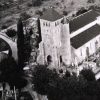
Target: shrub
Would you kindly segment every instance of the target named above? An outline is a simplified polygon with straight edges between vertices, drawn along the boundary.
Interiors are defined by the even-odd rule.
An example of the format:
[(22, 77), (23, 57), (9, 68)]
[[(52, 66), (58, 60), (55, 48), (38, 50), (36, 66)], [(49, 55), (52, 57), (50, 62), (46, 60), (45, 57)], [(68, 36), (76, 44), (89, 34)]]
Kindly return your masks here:
[(67, 15), (69, 13), (67, 11), (63, 11), (63, 15)]
[(42, 4), (42, 0), (32, 0), (33, 6), (40, 6)]
[(1, 29), (5, 29), (9, 26), (6, 25), (3, 25), (2, 24)]
[(48, 66), (42, 66), (38, 65), (37, 68), (36, 66), (33, 72), (33, 81), (34, 87), (36, 92), (40, 93), (42, 95), (47, 95), (48, 99), (49, 100), (99, 100), (100, 90), (100, 85), (99, 87), (100, 82), (97, 83), (97, 82), (94, 77), (94, 73), (89, 69), (85, 69), (81, 71), (80, 75), (78, 77), (75, 75), (69, 75), (71, 74), (67, 71), (66, 70), (66, 75), (63, 77), (59, 77), (59, 76), (54, 68), (54, 70), (51, 70), (46, 67)]
[(74, 1), (71, 1), (71, 6), (73, 6), (74, 5)]
[(43, 8), (42, 10), (43, 12), (46, 11), (46, 8)]
[(96, 1), (94, 0), (88, 0), (87, 3), (94, 3)]
[(36, 14), (41, 16), (43, 13), (42, 11), (38, 10), (36, 10), (35, 13)]
[(34, 90), (43, 95), (47, 94), (47, 89), (48, 85), (47, 85), (49, 81), (49, 77), (48, 74), (49, 76), (48, 71), (46, 68), (46, 66), (37, 66), (39, 67), (35, 67), (33, 74), (33, 78), (34, 76), (33, 80), (34, 86)]
[(95, 81), (95, 75), (91, 69), (84, 69), (80, 72), (81, 76), (82, 74), (84, 78), (88, 81)]
[(30, 15), (25, 12), (24, 12), (20, 14), (20, 18), (23, 20), (26, 20), (31, 17)]
[(51, 87), (55, 87), (56, 85), (56, 80), (58, 76), (59, 75), (55, 72), (57, 71), (48, 70), (50, 69), (46, 68), (48, 66), (44, 65), (46, 66), (42, 65), (38, 65), (40, 66), (36, 66), (33, 72), (33, 78), (34, 90), (38, 92), (38, 93), (43, 95), (47, 94), (49, 90), (47, 89), (50, 88), (51, 90)]
[(79, 10), (78, 11), (76, 14), (77, 16), (84, 13), (88, 11), (88, 10), (83, 7)]
[(17, 34), (16, 30), (12, 29), (8, 29), (6, 33), (8, 35), (6, 36), (12, 37), (16, 36), (16, 32)]
[(32, 7), (32, 3), (27, 3), (28, 8), (29, 7)]

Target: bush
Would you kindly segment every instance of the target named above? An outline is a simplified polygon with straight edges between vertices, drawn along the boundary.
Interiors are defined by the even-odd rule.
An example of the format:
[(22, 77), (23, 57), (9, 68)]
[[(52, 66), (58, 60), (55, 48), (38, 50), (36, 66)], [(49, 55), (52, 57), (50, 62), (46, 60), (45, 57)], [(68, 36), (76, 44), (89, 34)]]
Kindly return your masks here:
[(33, 6), (40, 6), (42, 4), (42, 0), (32, 0)]
[(63, 11), (63, 15), (67, 15), (69, 13), (67, 11)]
[(95, 3), (95, 0), (88, 0), (87, 3)]
[(96, 79), (95, 80), (95, 75), (91, 69), (84, 69), (80, 72), (81, 76), (82, 74), (84, 78), (88, 81), (95, 81)]
[(25, 63), (27, 61), (29, 61), (30, 56), (32, 49), (31, 50), (30, 39), (30, 35), (28, 34), (26, 34), (24, 40), (25, 38), (24, 43), (24, 55), (25, 55), (24, 59)]
[(88, 10), (83, 7), (79, 10), (78, 11), (76, 14), (77, 16), (84, 13), (88, 11)]
[(23, 21), (29, 19), (31, 16), (25, 12), (24, 12), (20, 14), (20, 17)]
[(6, 25), (3, 25), (2, 24), (1, 29), (5, 29), (9, 26)]
[(20, 100), (22, 100), (23, 100), (23, 99), (21, 99), (22, 98), (24, 98), (24, 99), (25, 100), (33, 100), (30, 94), (28, 93), (30, 92), (21, 92), (20, 95), (20, 97), (19, 96)]
[(71, 1), (71, 6), (73, 6), (74, 5), (74, 1)]
[[(59, 76), (56, 71), (57, 70), (51, 70), (46, 67), (48, 66), (40, 66), (40, 65), (36, 67), (33, 72), (33, 78), (34, 90), (40, 94), (43, 95), (47, 95), (48, 99), (49, 100), (99, 100), (100, 90), (100, 85), (99, 87), (100, 82), (96, 83), (98, 82), (94, 79), (94, 75), (92, 71), (90, 70), (83, 70), (79, 76), (77, 77), (74, 75), (70, 75), (70, 74), (67, 70), (65, 76), (63, 77), (59, 77)], [(90, 80), (89, 78), (90, 76)]]
[(32, 7), (32, 3), (27, 3), (28, 8), (29, 7)]
[(48, 88), (51, 86), (55, 86), (55, 83), (53, 82), (56, 82), (55, 77), (57, 77), (57, 73), (55, 71), (49, 70), (50, 69), (46, 68), (47, 66), (40, 65), (36, 67), (35, 68), (33, 72), (33, 78), (34, 90), (38, 92), (40, 94), (44, 95), (48, 93)]
[(36, 14), (41, 16), (43, 13), (42, 11), (38, 10), (36, 10), (35, 13)]
[(8, 36), (12, 38), (12, 37), (16, 36), (17, 33), (16, 30), (12, 29), (8, 29), (6, 33), (7, 35)]

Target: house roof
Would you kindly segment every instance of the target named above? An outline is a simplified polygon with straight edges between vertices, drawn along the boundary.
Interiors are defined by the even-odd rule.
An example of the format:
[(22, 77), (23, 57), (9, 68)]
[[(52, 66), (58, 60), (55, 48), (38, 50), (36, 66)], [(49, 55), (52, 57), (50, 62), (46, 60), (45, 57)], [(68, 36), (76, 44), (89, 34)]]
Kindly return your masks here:
[(44, 19), (50, 21), (55, 21), (63, 17), (62, 15), (61, 15), (56, 11), (52, 8), (50, 8), (46, 10), (40, 18), (40, 19)]
[(81, 15), (80, 15), (69, 22), (70, 29), (70, 33), (71, 33), (86, 25), (95, 20), (97, 16), (98, 18), (99, 14), (95, 11), (93, 10), (91, 10), (87, 12)]
[(95, 37), (100, 34), (100, 26), (96, 24), (97, 25), (95, 25), (81, 33), (72, 38), (71, 39), (71, 45), (76, 49), (77, 49), (89, 41)]

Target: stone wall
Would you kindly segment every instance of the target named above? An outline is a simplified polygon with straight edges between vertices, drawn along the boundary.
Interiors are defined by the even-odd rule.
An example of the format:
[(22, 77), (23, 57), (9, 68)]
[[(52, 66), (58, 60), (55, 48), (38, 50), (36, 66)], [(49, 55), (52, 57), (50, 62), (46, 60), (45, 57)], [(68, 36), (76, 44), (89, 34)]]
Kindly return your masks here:
[(66, 21), (66, 23), (62, 24), (62, 28), (61, 37), (61, 42), (62, 40), (61, 45), (61, 52), (60, 50), (62, 57), (62, 61), (63, 59), (64, 64), (69, 65), (70, 65), (71, 61), (71, 50), (70, 37), (69, 25)]

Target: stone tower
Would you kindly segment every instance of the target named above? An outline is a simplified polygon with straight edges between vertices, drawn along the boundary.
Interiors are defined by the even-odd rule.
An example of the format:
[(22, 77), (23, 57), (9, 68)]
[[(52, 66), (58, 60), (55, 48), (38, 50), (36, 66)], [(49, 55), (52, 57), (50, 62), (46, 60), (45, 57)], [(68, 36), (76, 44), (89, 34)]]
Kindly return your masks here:
[[(63, 63), (67, 65), (67, 64), (69, 65), (70, 64), (70, 60), (68, 59), (72, 58), (69, 56), (71, 56), (70, 51), (70, 38), (69, 29), (69, 25), (66, 21), (65, 18), (62, 17), (64, 16), (58, 15), (60, 14), (56, 12), (53, 8), (50, 8), (44, 12), (43, 16), (40, 17), (40, 21), (41, 33), (42, 40), (39, 47), (40, 53), (38, 58), (39, 62), (41, 59), (41, 64), (51, 64), (53, 68), (61, 67), (60, 66), (61, 58), (63, 62)], [(63, 20), (63, 23), (62, 21)]]
[[(41, 48), (39, 48), (40, 52), (40, 56), (41, 60), (43, 59), (43, 61), (40, 62), (44, 64), (45, 62), (47, 65), (48, 61), (49, 60), (50, 60), (52, 64), (52, 66), (58, 66), (58, 51), (59, 53), (58, 48), (62, 47), (61, 46), (61, 40), (60, 36), (61, 30), (61, 21), (63, 17), (62, 15), (58, 15), (60, 14), (56, 12), (53, 8), (50, 8), (44, 12), (43, 16), (40, 17), (40, 21), (41, 33), (42, 40), (39, 47)], [(38, 59), (40, 60), (39, 57)]]

